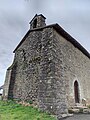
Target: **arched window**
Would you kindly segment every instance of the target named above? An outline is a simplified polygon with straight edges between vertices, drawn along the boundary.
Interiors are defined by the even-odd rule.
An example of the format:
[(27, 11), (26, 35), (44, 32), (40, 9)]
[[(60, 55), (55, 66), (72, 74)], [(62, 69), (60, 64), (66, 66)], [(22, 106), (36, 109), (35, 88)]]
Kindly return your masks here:
[(36, 28), (37, 26), (37, 19), (35, 19), (33, 23), (33, 28)]
[(79, 85), (77, 81), (75, 81), (74, 84), (74, 91), (75, 99), (75, 103), (79, 103), (80, 102), (79, 89)]

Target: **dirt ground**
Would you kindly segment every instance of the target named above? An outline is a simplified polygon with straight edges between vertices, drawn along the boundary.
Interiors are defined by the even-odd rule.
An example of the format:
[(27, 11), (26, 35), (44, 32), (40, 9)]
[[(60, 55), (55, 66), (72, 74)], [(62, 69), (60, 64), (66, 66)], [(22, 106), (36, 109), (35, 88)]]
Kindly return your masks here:
[(90, 114), (77, 114), (79, 115), (74, 115), (71, 117), (69, 117), (62, 120), (90, 120)]

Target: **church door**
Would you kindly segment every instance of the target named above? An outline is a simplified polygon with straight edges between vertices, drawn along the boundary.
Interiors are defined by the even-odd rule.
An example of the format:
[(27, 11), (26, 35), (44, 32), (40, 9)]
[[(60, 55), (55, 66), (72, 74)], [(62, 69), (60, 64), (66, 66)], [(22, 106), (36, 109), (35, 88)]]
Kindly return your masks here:
[(79, 103), (80, 102), (79, 95), (79, 86), (77, 81), (75, 81), (74, 84), (74, 89), (75, 99), (75, 103)]

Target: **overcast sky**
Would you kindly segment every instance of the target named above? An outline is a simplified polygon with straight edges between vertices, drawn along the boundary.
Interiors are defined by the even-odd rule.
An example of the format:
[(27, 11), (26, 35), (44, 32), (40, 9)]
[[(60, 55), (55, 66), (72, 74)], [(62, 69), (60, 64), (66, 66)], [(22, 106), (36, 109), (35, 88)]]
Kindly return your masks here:
[(46, 21), (47, 24), (57, 23), (61, 26), (72, 36), (79, 42), (90, 52), (90, 0), (0, 0), (0, 85), (2, 85), (4, 83), (6, 70), (11, 64), (13, 60), (13, 51), (20, 41), (24, 35), (25, 35), (29, 28), (29, 22), (33, 17), (36, 14), (42, 14), (47, 18)]

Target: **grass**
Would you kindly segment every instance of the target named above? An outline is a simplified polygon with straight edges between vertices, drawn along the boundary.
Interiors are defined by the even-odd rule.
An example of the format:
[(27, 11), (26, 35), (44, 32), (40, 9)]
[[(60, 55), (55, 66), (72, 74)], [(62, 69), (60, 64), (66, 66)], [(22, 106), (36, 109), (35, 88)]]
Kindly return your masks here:
[(25, 106), (27, 107), (18, 104), (13, 101), (0, 101), (0, 120), (57, 120), (52, 116), (51, 116), (47, 113), (42, 112), (36, 108), (34, 108), (31, 106)]

